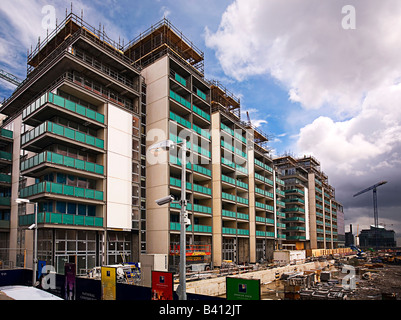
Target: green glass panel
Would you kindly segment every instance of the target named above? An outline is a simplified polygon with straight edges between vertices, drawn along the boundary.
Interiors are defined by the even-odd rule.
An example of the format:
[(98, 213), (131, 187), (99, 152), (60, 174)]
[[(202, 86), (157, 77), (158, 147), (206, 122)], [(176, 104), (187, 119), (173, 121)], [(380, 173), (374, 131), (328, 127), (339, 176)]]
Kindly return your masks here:
[(62, 217), (62, 223), (65, 224), (73, 225), (74, 223), (74, 216), (72, 215), (64, 214)]
[(64, 165), (65, 165), (69, 167), (74, 167), (75, 165), (75, 159), (70, 157), (64, 157)]
[(71, 111), (75, 112), (76, 106), (77, 105), (73, 102), (68, 100), (66, 100), (65, 104), (65, 108)]
[(51, 191), (52, 193), (61, 194), (63, 193), (63, 186), (62, 184), (52, 183), (51, 184)]
[(64, 136), (71, 139), (75, 139), (75, 130), (65, 127), (64, 130)]
[(97, 227), (103, 227), (103, 218), (97, 217), (95, 217), (94, 220), (94, 225)]
[(77, 113), (82, 115), (85, 116), (86, 116), (86, 108), (78, 104), (76, 106), (76, 111)]
[(83, 216), (76, 215), (74, 218), (74, 223), (75, 225), (79, 225), (83, 226), (85, 223), (85, 217)]
[(80, 132), (76, 131), (75, 136), (75, 140), (80, 141), (78, 142), (86, 143), (85, 138), (85, 134), (84, 134)]
[(91, 172), (95, 172), (95, 165), (94, 163), (86, 162), (86, 170)]
[(54, 95), (53, 102), (56, 106), (57, 105), (61, 107), (64, 107), (65, 101), (63, 98), (57, 95)]
[(75, 195), (76, 197), (80, 197), (84, 198), (85, 196), (85, 189), (77, 187), (75, 187)]
[(75, 187), (71, 186), (64, 185), (64, 190), (63, 194), (69, 196), (74, 196), (74, 188)]
[(95, 172), (98, 174), (102, 174), (103, 176), (104, 172), (104, 167), (100, 165), (95, 164)]
[(62, 165), (63, 163), (63, 156), (59, 154), (53, 153), (52, 156), (52, 163), (58, 164)]
[(86, 143), (94, 146), (95, 144), (95, 137), (87, 135), (86, 136)]
[(85, 220), (85, 226), (94, 226), (94, 217), (87, 217), (86, 215)]
[(64, 127), (60, 125), (53, 123), (52, 126), (51, 132), (52, 132), (59, 135), (63, 135), (64, 133)]
[(100, 139), (96, 138), (96, 142), (95, 143), (96, 147), (103, 149), (104, 149), (104, 141)]
[(95, 111), (90, 109), (86, 109), (86, 116), (91, 119), (96, 120), (96, 113)]
[(92, 199), (96, 198), (95, 197), (95, 193), (94, 190), (89, 189), (85, 189), (85, 198)]
[(51, 213), (50, 222), (51, 223), (61, 224), (62, 222), (62, 214), (58, 213)]
[(100, 114), (101, 113), (96, 113), (96, 121), (103, 123), (104, 123), (104, 115)]
[(85, 161), (79, 159), (75, 159), (75, 167), (76, 169), (85, 170)]

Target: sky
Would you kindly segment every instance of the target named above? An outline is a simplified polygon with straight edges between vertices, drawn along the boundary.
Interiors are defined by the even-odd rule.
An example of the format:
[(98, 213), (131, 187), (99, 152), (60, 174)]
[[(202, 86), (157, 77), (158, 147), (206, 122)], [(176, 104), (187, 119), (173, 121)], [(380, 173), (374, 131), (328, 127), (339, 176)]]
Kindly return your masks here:
[[(59, 23), (65, 18), (66, 10), (70, 12), (72, 3), (73, 12), (95, 27), (101, 26), (112, 39), (126, 43), (164, 17), (168, 19), (205, 54), (205, 78), (219, 81), (241, 99), (242, 116), (245, 121), (247, 110), (253, 124), (270, 136), (269, 146), (274, 156), (289, 154), (299, 157), (310, 154), (320, 161), (322, 170), (328, 175), (330, 184), (336, 189), (336, 199), (344, 205), (346, 232), (351, 223), (360, 230), (369, 228), (373, 221), (373, 208), (372, 191), (353, 198), (355, 193), (383, 180), (389, 181), (378, 189), (379, 223), (401, 235), (401, 110), (401, 18), (401, 0), (285, 0), (196, 0), (152, 0), (148, 1), (130, 0), (55, 1), (45, 0), (2, 0), (0, 11), (0, 68), (23, 79), (26, 75), (26, 52), (36, 45), (40, 36), (42, 40), (56, 23), (51, 14), (53, 9)], [(7, 98), (15, 88), (0, 78), (0, 100)]]

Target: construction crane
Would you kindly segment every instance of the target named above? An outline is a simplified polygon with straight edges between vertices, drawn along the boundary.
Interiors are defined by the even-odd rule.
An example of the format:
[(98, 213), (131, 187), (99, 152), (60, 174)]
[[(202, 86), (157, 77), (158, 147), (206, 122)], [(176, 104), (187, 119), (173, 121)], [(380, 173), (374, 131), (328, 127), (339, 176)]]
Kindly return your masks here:
[(376, 246), (377, 246), (377, 242), (378, 224), (378, 216), (377, 197), (377, 188), (387, 183), (387, 181), (382, 181), (378, 183), (355, 194), (353, 197), (355, 197), (371, 190), (373, 190), (373, 199), (374, 217), (375, 237)]
[(14, 84), (15, 86), (19, 86), (21, 84), (22, 80), (21, 80), (17, 77), (12, 74), (7, 72), (2, 69), (0, 69), (0, 78), (1, 78), (9, 82), (10, 83)]

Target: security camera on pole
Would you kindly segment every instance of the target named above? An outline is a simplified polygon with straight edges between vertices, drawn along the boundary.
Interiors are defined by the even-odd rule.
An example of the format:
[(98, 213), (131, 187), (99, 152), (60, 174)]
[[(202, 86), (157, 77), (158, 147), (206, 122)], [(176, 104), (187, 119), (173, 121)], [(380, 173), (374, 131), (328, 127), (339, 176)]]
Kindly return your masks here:
[[(179, 203), (181, 207), (180, 216), (180, 260), (179, 285), (177, 289), (177, 293), (180, 300), (187, 300), (186, 287), (186, 227), (191, 224), (186, 210), (187, 201), (186, 198), (186, 151), (187, 153), (186, 141), (179, 143), (175, 143), (170, 140), (166, 140), (150, 146), (149, 151), (156, 151), (160, 149), (168, 151), (176, 146), (181, 146), (181, 163), (182, 167), (181, 184), (181, 199)], [(156, 200), (156, 203), (160, 206), (174, 201), (174, 197), (172, 195)]]
[(38, 253), (37, 244), (38, 234), (37, 236), (38, 223), (37, 219), (38, 213), (38, 203), (36, 202), (31, 202), (30, 200), (21, 198), (18, 198), (14, 201), (19, 204), (26, 203), (31, 203), (35, 205), (34, 214), (35, 218), (35, 222), (29, 227), (29, 231), (30, 230), (34, 229), (34, 238), (33, 259), (33, 269), (32, 282), (32, 286), (35, 286), (36, 282), (37, 265), (38, 261)]

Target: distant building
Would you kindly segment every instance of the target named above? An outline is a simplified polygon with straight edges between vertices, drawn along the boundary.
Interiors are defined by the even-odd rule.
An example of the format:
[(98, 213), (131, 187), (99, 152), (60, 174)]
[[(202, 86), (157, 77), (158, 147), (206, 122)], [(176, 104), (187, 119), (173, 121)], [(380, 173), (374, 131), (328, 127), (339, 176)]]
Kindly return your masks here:
[(345, 247), (348, 247), (355, 244), (354, 237), (352, 231), (352, 224), (350, 224), (350, 230), (349, 232), (345, 232)]
[[(392, 247), (396, 247), (395, 234), (394, 230), (386, 230), (384, 227), (380, 226), (377, 228), (371, 225), (369, 229), (362, 230), (359, 236), (360, 247), (380, 247), (385, 248)], [(377, 242), (376, 239), (376, 230), (377, 232)]]

